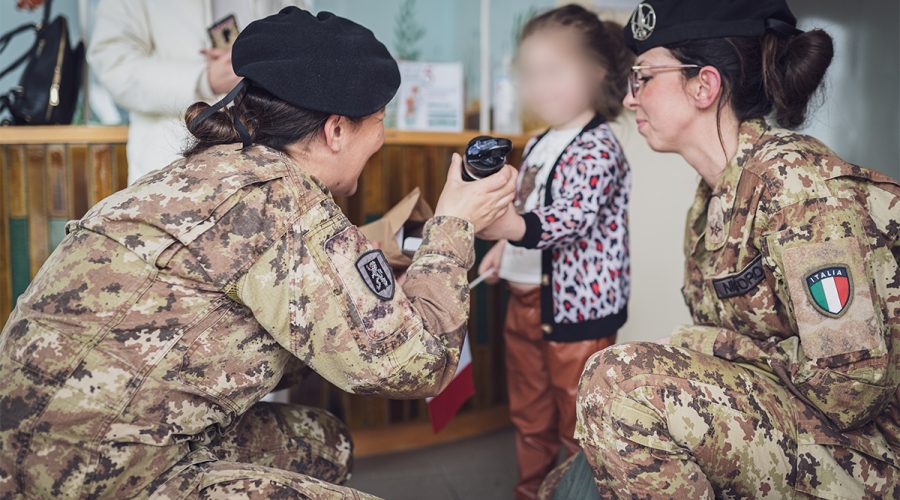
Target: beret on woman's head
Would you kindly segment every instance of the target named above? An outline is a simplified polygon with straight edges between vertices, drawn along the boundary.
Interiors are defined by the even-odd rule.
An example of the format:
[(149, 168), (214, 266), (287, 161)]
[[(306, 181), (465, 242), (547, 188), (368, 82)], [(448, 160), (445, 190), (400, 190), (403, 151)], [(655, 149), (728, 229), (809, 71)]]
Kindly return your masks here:
[(624, 30), (626, 45), (637, 55), (654, 48), (691, 40), (714, 38), (758, 36), (770, 29), (789, 36), (800, 32), (796, 27), (796, 20), (785, 0), (642, 0), (636, 8)]
[(235, 73), (279, 98), (300, 108), (357, 118), (371, 114), (381, 109), (393, 98), (400, 84), (400, 73), (396, 62), (385, 47), (370, 30), (356, 23), (328, 12), (320, 12), (317, 16), (293, 6), (284, 8), (277, 14), (252, 22), (239, 34), (232, 48), (232, 62)]

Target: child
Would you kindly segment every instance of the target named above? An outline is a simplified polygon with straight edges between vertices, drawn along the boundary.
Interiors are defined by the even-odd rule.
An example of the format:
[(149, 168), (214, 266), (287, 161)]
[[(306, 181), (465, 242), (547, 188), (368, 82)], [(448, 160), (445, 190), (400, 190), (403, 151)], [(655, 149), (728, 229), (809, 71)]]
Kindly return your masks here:
[(488, 283), (507, 280), (511, 294), (504, 331), (511, 418), (516, 428), (516, 443), (519, 474), (515, 498), (534, 498), (542, 481), (553, 466), (561, 445), (571, 454), (579, 448), (574, 440), (575, 404), (578, 381), (588, 356), (614, 343), (616, 332), (625, 323), (630, 278), (627, 220), (631, 173), (621, 147), (606, 121), (615, 119), (621, 111), (631, 59), (625, 48), (621, 26), (603, 21), (581, 6), (567, 5), (531, 19), (523, 29), (517, 51), (524, 104), (551, 128), (528, 143), (519, 177), (514, 211), (479, 236), (500, 240), (483, 259), (478, 274), (490, 273)]

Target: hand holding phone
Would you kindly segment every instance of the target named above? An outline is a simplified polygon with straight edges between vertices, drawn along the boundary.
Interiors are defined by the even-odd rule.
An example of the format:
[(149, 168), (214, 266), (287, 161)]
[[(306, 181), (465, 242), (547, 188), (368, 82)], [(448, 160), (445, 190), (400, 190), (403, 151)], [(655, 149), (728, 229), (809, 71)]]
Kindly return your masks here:
[(240, 31), (237, 24), (235, 16), (231, 14), (216, 22), (207, 29), (213, 48), (222, 49), (227, 49), (232, 46)]

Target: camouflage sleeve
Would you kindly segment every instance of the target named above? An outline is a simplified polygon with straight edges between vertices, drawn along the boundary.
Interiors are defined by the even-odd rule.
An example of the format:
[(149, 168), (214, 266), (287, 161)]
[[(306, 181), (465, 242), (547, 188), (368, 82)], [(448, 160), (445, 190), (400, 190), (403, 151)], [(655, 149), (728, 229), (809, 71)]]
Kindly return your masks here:
[(395, 398), (414, 398), (434, 395), (444, 388), (454, 376), (466, 330), (469, 306), (467, 271), (474, 262), (474, 227), (466, 221), (451, 217), (435, 217), (425, 225), (423, 243), (414, 258), (403, 287), (397, 285), (385, 259), (330, 201), (308, 211), (282, 239), (256, 262), (237, 284), (237, 298), (251, 309), (257, 320), (280, 344), (322, 376), (344, 390), (359, 394), (374, 394)]
[(851, 429), (867, 423), (882, 410), (897, 388), (897, 369), (891, 361), (895, 334), (891, 333), (900, 302), (900, 270), (892, 252), (891, 241), (883, 235), (900, 222), (900, 204), (896, 198), (871, 199), (867, 207), (851, 197), (835, 197), (786, 207), (769, 216), (768, 227), (777, 229), (762, 235), (759, 241), (765, 264), (772, 270), (777, 282), (776, 295), (789, 311), (796, 334), (785, 339), (755, 340), (723, 328), (689, 326), (679, 329), (673, 336), (673, 343), (728, 359), (753, 363), (773, 371), (791, 391), (842, 429)]
[(891, 362), (892, 341), (889, 308), (895, 307), (899, 291), (895, 282), (898, 277), (897, 263), (875, 219), (893, 213), (894, 225), (898, 219), (897, 206), (881, 205), (872, 198), (867, 206), (848, 195), (828, 198), (786, 207), (772, 215), (769, 226), (779, 229), (764, 236), (764, 261), (772, 268), (779, 285), (778, 296), (787, 306), (796, 325), (797, 335), (781, 341), (775, 347), (770, 365), (781, 378), (788, 379), (798, 393), (842, 429), (851, 429), (864, 424), (880, 413), (895, 391), (895, 363)]

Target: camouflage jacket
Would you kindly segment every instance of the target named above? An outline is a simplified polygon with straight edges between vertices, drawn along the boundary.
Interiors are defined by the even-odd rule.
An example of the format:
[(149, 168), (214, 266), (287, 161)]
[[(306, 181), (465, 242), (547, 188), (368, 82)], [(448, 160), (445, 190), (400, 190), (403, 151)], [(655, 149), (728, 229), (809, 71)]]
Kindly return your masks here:
[(150, 487), (188, 465), (214, 458), (202, 445), (227, 427), (278, 383), (289, 361), (297, 358), (338, 386), (350, 392), (408, 398), (434, 395), (455, 373), (468, 314), (467, 270), (474, 262), (474, 229), (466, 220), (438, 216), (425, 225), (423, 243), (409, 269), (403, 289), (396, 285), (385, 260), (344, 216), (326, 189), (279, 152), (257, 145), (241, 153), (235, 145), (217, 146), (153, 173), (94, 206), (82, 220), (69, 223), (69, 232), (24, 293), (0, 337), (0, 492), (45, 497), (126, 496)]
[(798, 442), (846, 446), (894, 466), (900, 466), (900, 407), (898, 403), (900, 330), (900, 185), (890, 178), (843, 161), (817, 140), (785, 130), (770, 128), (761, 120), (742, 123), (738, 152), (712, 190), (702, 181), (688, 216), (685, 241), (686, 268), (683, 292), (695, 324), (676, 330), (671, 343), (755, 367), (780, 380), (798, 400)]

